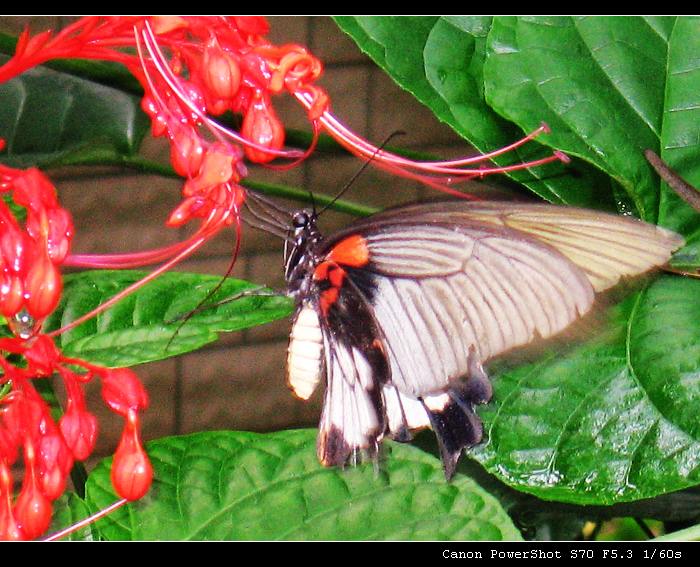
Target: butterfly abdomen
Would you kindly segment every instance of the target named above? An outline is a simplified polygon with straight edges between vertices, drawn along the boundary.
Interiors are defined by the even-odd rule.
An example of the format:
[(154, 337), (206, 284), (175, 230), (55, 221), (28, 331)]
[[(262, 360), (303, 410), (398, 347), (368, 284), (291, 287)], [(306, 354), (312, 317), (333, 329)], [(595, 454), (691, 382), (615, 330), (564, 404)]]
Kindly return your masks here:
[(288, 349), (287, 366), (287, 381), (296, 396), (305, 401), (311, 396), (323, 374), (323, 338), (317, 313), (312, 306), (307, 304), (299, 309), (293, 323)]

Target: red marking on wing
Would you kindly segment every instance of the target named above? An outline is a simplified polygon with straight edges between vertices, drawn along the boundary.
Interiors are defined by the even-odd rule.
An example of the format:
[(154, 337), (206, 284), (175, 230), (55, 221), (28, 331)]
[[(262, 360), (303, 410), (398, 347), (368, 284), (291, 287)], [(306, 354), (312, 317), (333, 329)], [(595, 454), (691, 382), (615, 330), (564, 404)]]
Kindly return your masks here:
[(333, 261), (324, 261), (317, 266), (314, 272), (314, 279), (317, 283), (326, 282), (329, 287), (321, 292), (320, 297), (320, 305), (323, 315), (327, 316), (330, 308), (337, 300), (346, 275), (346, 271)]
[(323, 291), (320, 295), (320, 307), (322, 312), (324, 316), (327, 316), (329, 311), (333, 304), (337, 301), (339, 294), (339, 288), (335, 287), (331, 287)]
[(354, 267), (358, 268), (366, 265), (369, 261), (369, 249), (366, 241), (361, 235), (353, 235), (344, 239), (334, 246), (327, 255), (325, 260), (316, 266), (314, 273), (314, 280), (318, 283), (326, 281), (329, 287), (323, 290), (320, 295), (320, 307), (323, 315), (327, 316), (332, 305), (337, 301), (347, 273), (342, 266)]
[(366, 239), (359, 235), (352, 235), (342, 240), (331, 249), (327, 256), (327, 260), (343, 265), (353, 267), (364, 267), (369, 261), (369, 250)]

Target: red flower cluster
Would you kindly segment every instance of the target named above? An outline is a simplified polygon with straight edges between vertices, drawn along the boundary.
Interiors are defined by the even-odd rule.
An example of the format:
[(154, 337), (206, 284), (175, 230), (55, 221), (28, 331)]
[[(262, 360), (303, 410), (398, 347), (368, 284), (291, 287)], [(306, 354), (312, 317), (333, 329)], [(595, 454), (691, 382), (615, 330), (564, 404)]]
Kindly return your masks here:
[[(244, 197), (242, 190), (237, 184), (246, 173), (242, 160), (244, 156), (252, 162), (266, 163), (278, 157), (301, 157), (300, 152), (283, 150), (285, 130), (273, 107), (271, 97), (282, 92), (303, 93), (313, 101), (308, 117), (315, 123), (328, 106), (328, 99), (323, 90), (313, 84), (323, 71), (320, 62), (299, 45), (274, 46), (263, 37), (268, 30), (267, 22), (262, 17), (236, 17), (222, 18), (200, 17), (156, 17), (142, 23), (139, 42), (148, 53), (149, 58), (142, 52), (145, 94), (142, 107), (152, 119), (152, 131), (155, 136), (166, 135), (171, 143), (171, 163), (177, 172), (188, 179), (183, 189), (184, 201), (169, 218), (168, 225), (179, 226), (193, 217), (209, 218), (214, 210), (220, 213), (210, 224), (221, 225), (224, 214), (228, 223), (233, 222)], [(210, 118), (229, 110), (242, 116), (241, 133), (226, 129)], [(210, 142), (199, 133), (203, 126), (216, 138)], [(167, 60), (160, 46), (167, 46), (170, 56)]]
[(61, 280), (58, 266), (66, 259), (73, 234), (73, 227), (70, 215), (58, 205), (55, 190), (49, 181), (35, 168), (19, 174), (16, 170), (0, 166), (0, 194), (11, 192), (15, 203), (26, 208), (26, 227), (21, 227), (5, 202), (0, 200), (0, 313), (6, 317), (18, 335), (25, 337), (32, 335), (35, 329), (26, 327), (28, 321), (40, 321), (54, 310), (60, 297), (61, 289)]
[[(148, 407), (148, 397), (135, 374), (129, 369), (108, 369), (63, 356), (49, 337), (41, 334), (30, 341), (14, 338), (0, 339), (0, 351), (24, 355), (28, 366), (19, 368), (0, 356), (0, 365), (4, 372), (3, 380), (11, 389), (0, 401), (3, 407), (0, 416), (0, 539), (31, 539), (44, 534), (51, 520), (51, 502), (61, 495), (74, 461), (87, 459), (94, 449), (97, 435), (97, 419), (87, 410), (82, 386), (96, 376), (102, 380), (102, 398), (111, 409), (125, 418), (125, 426), (112, 466), (112, 482), (118, 494), (129, 501), (141, 498), (151, 485), (152, 469), (140, 441), (138, 412)], [(67, 401), (65, 411), (57, 424), (52, 420), (50, 408), (33, 386), (31, 380), (51, 377), (55, 372), (61, 376), (66, 392)], [(24, 456), (24, 481), (18, 498), (12, 503), (13, 486), (10, 468), (18, 457), (20, 447)], [(74, 372), (68, 365), (82, 367), (84, 372)]]
[[(150, 488), (152, 469), (140, 441), (139, 412), (148, 406), (147, 395), (135, 374), (127, 369), (108, 369), (62, 355), (50, 337), (38, 332), (44, 318), (56, 308), (62, 289), (59, 267), (69, 253), (73, 230), (72, 221), (68, 212), (59, 206), (54, 188), (45, 176), (34, 168), (24, 172), (0, 166), (0, 194), (11, 194), (13, 202), (27, 212), (23, 227), (4, 200), (0, 202), (0, 311), (8, 320), (15, 337), (0, 339), (0, 367), (2, 371), (0, 393), (0, 539), (31, 539), (39, 536), (47, 529), (51, 518), (51, 502), (61, 495), (75, 460), (85, 460), (93, 452), (97, 434), (97, 419), (87, 409), (82, 386), (96, 376), (102, 380), (102, 397), (110, 408), (125, 419), (125, 428), (114, 459), (112, 477), (115, 489), (124, 499), (139, 499)], [(61, 376), (66, 394), (66, 409), (57, 424), (51, 416), (51, 409), (34, 387), (32, 380), (49, 378), (55, 374)], [(24, 463), (24, 480), (18, 497), (13, 501), (14, 485), (11, 468), (19, 457), (21, 449)]]
[[(83, 58), (113, 61), (124, 64), (145, 89), (142, 107), (153, 120), (152, 131), (155, 136), (167, 136), (172, 146), (172, 164), (176, 171), (188, 179), (183, 190), (184, 201), (170, 217), (168, 225), (178, 226), (193, 218), (204, 219), (206, 236), (226, 225), (238, 220), (238, 211), (244, 199), (244, 190), (236, 184), (247, 173), (242, 161), (244, 155), (253, 162), (266, 163), (278, 157), (299, 158), (306, 154), (295, 150), (284, 150), (284, 128), (272, 105), (272, 95), (288, 92), (303, 98), (316, 132), (319, 127), (318, 119), (328, 109), (328, 98), (324, 91), (313, 84), (322, 72), (321, 63), (300, 45), (275, 46), (264, 38), (270, 27), (264, 18), (252, 16), (208, 17), (159, 16), (155, 17), (84, 17), (55, 35), (49, 31), (32, 36), (26, 31), (20, 36), (14, 57), (0, 68), (0, 83), (34, 66), (56, 58)], [(210, 118), (229, 110), (242, 115), (241, 133), (224, 128)], [(151, 255), (141, 255), (139, 265), (158, 261), (160, 250)], [(203, 126), (216, 138), (212, 142), (199, 132)], [(138, 48), (138, 56), (122, 48)], [(78, 258), (72, 265), (88, 265)], [(194, 241), (194, 237), (179, 250)]]

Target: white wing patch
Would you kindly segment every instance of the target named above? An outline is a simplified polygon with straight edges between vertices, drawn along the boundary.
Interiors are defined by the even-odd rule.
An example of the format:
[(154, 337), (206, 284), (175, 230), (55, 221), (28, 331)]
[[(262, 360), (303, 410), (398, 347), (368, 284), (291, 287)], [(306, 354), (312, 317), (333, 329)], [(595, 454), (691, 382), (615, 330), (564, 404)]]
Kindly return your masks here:
[(319, 436), (317, 450), (319, 460), (326, 465), (344, 463), (350, 458), (355, 458), (360, 450), (375, 454), (384, 432), (384, 416), (378, 413), (381, 409), (379, 398), (379, 384), (365, 355), (356, 348), (344, 342), (336, 342), (332, 345), (326, 344), (326, 368), (328, 368), (327, 383), (323, 408), (319, 426)]
[(403, 394), (392, 384), (388, 384), (383, 387), (383, 395), (389, 430), (393, 433), (399, 433), (414, 429), (429, 427), (430, 422), (424, 406), (418, 399)]

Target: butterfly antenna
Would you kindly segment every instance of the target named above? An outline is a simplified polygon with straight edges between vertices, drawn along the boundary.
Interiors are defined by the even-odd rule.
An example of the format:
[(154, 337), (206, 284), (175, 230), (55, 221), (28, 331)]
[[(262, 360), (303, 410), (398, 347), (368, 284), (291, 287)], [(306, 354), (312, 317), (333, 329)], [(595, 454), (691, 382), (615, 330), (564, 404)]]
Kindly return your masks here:
[[(375, 150), (372, 154), (336, 195), (333, 198), (330, 202), (325, 205), (317, 215), (318, 216), (324, 212), (329, 208), (349, 189), (375, 158), (380, 151), (388, 144), (390, 140), (396, 136), (405, 135), (406, 131), (395, 131), (388, 136)], [(315, 206), (314, 208), (314, 214), (315, 212)]]
[(312, 212), (313, 218), (317, 218), (319, 213), (317, 213), (316, 203), (313, 192), (309, 191), (310, 200), (312, 205)]

